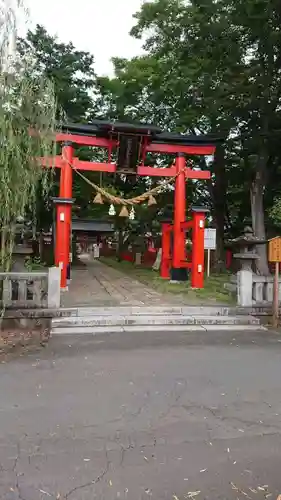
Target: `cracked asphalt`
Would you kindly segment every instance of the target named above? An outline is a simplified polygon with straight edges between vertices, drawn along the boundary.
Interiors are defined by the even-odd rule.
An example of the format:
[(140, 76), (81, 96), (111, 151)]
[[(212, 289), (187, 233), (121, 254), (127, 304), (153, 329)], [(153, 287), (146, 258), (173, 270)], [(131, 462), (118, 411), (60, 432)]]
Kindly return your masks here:
[(0, 364), (0, 500), (102, 500), (132, 500), (155, 499), (159, 500), (206, 499), (276, 499), (281, 490), (281, 336), (272, 332), (220, 332), (117, 334), (92, 337), (71, 335), (52, 338), (47, 349)]

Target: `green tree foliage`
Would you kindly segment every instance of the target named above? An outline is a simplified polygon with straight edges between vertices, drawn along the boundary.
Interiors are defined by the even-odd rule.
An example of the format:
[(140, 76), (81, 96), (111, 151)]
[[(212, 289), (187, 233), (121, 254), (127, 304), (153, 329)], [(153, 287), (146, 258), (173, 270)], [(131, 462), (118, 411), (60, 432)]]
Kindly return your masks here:
[[(218, 260), (223, 259), (224, 239), (238, 235), (245, 224), (252, 223), (257, 237), (272, 236), (273, 226), (271, 212), (273, 200), (281, 198), (281, 186), (280, 154), (278, 146), (281, 127), (280, 114), (281, 9), (279, 0), (156, 0), (145, 3), (136, 15), (132, 35), (144, 39), (145, 55), (130, 60), (114, 58), (115, 78), (96, 77), (91, 54), (78, 51), (70, 44), (62, 44), (55, 38), (50, 37), (41, 26), (20, 43), (22, 52), (34, 51), (39, 70), (53, 79), (58, 99), (68, 119), (79, 121), (90, 121), (92, 117), (152, 122), (166, 129), (186, 133), (215, 133), (225, 138), (223, 146), (218, 148), (213, 161), (207, 163), (205, 158), (194, 158), (194, 163), (203, 169), (210, 168), (213, 174), (210, 182), (188, 183), (188, 203), (203, 203), (209, 206), (218, 234)], [(138, 194), (146, 189), (146, 179), (118, 178), (109, 175), (102, 178), (103, 186), (111, 186), (124, 197)], [(76, 178), (74, 195), (83, 213), (89, 213), (89, 202), (93, 194), (88, 186), (83, 186)], [(259, 272), (267, 273), (265, 250), (260, 247)], [(95, 152), (84, 148), (79, 151), (79, 156), (88, 159), (94, 158)], [(91, 208), (91, 213), (105, 214), (104, 208)], [(168, 193), (164, 203), (171, 204), (172, 193)], [(93, 173), (94, 182), (99, 183), (100, 179)]]
[(58, 41), (56, 37), (50, 36), (42, 26), (38, 25), (34, 32), (28, 31), (26, 38), (19, 40), (18, 48), (21, 54), (25, 55), (30, 54), (35, 58), (37, 71), (53, 82), (59, 107), (64, 112), (66, 120), (75, 122), (87, 120), (93, 105), (93, 97), (95, 90), (95, 84), (94, 57), (90, 53), (82, 51), (76, 50), (72, 43), (65, 44)]
[[(149, 102), (145, 114), (143, 110), (146, 99), (134, 103), (137, 92), (132, 96), (132, 89), (126, 89), (122, 80), (122, 65), (120, 60), (120, 70), (117, 78), (111, 80), (107, 78), (96, 78), (93, 63), (93, 57), (87, 53), (82, 53), (86, 61), (92, 64), (87, 68), (84, 63), (80, 66), (82, 60), (81, 53), (70, 44), (60, 43), (55, 37), (51, 37), (42, 27), (38, 26), (34, 32), (29, 32), (26, 40), (21, 40), (19, 45), (22, 54), (28, 55), (31, 51), (36, 60), (37, 70), (41, 75), (48, 74), (54, 83), (59, 103), (65, 114), (65, 119), (81, 122), (90, 121), (92, 117), (116, 119), (145, 120), (149, 112)], [(142, 193), (148, 189), (147, 179), (141, 178), (137, 179), (133, 176), (114, 176), (109, 174), (103, 175), (95, 173), (86, 173), (87, 177), (95, 183), (123, 197), (132, 197)], [(75, 174), (74, 179), (73, 197), (75, 198), (74, 213), (80, 217), (103, 218), (108, 218), (108, 204), (96, 205), (92, 203), (95, 194), (92, 188)], [(84, 148), (77, 148), (76, 154), (83, 160), (100, 160), (99, 154), (95, 149)], [(41, 224), (50, 225), (53, 214), (50, 206), (49, 214), (46, 213), (46, 208), (39, 200), (38, 206), (41, 216)], [(59, 173), (56, 173), (53, 191), (53, 196), (58, 192), (59, 180)], [(137, 210), (137, 217), (146, 220), (146, 210)], [(76, 108), (75, 114), (72, 113), (72, 105), (71, 96), (75, 96), (74, 101)], [(125, 98), (131, 106), (132, 112), (125, 108)], [(149, 121), (159, 122), (158, 116), (151, 116)], [(76, 71), (84, 83), (76, 80)], [(86, 94), (86, 98), (81, 99), (81, 90)], [(148, 221), (144, 224), (146, 228), (153, 223)], [(168, 193), (170, 204), (172, 200), (172, 193)], [(119, 95), (123, 88), (127, 95)], [(137, 89), (141, 83), (137, 81)], [(151, 208), (148, 213), (153, 213)], [(73, 64), (69, 64), (70, 58)], [(153, 217), (147, 217), (152, 221)], [(160, 204), (161, 209), (161, 198), (159, 198)], [(142, 67), (139, 72), (141, 76)]]
[(56, 103), (53, 86), (49, 80), (38, 76), (32, 63), (29, 58), (19, 58), (17, 52), (8, 44), (16, 28), (16, 11), (12, 11), (10, 6), (6, 16), (1, 17), (1, 38), (0, 91), (0, 105), (1, 109), (0, 122), (0, 217), (1, 239), (0, 268), (6, 270), (10, 267), (15, 235), (16, 220), (35, 208), (37, 186), (41, 183), (43, 192), (47, 191), (50, 183), (46, 182), (46, 175), (36, 158), (46, 155), (53, 156), (53, 133), (55, 125)]
[[(94, 56), (87, 52), (77, 50), (72, 43), (62, 43), (55, 37), (50, 36), (44, 28), (38, 25), (34, 32), (28, 31), (26, 39), (19, 39), (18, 47), (21, 54), (25, 57), (31, 57), (35, 61), (37, 73), (42, 77), (47, 76), (53, 83), (59, 108), (57, 119), (61, 116), (64, 122), (84, 123), (90, 120), (94, 113), (96, 91), (96, 77), (94, 69)], [(74, 211), (81, 217), (85, 216), (98, 218), (105, 215), (106, 208), (97, 206), (91, 203), (94, 196), (93, 189), (76, 175), (74, 176), (73, 196), (75, 200)], [(52, 223), (53, 213), (51, 203), (47, 208), (38, 192), (38, 211), (41, 227), (48, 227)], [(93, 148), (78, 147), (76, 153), (81, 160), (92, 160), (97, 159), (97, 153)], [(56, 170), (53, 183), (52, 196), (58, 195), (60, 173)], [(97, 184), (101, 181), (99, 174), (89, 172), (88, 177)]]
[[(233, 236), (250, 217), (257, 237), (265, 237), (268, 218), (264, 218), (278, 188), (280, 154), (277, 145), (280, 129), (280, 61), (281, 55), (280, 2), (275, 0), (194, 0), (189, 2), (182, 0), (156, 0), (145, 3), (136, 15), (136, 23), (132, 31), (132, 35), (143, 39), (147, 55), (127, 61), (115, 59), (116, 77), (113, 81), (100, 81), (101, 89), (111, 103), (108, 110), (112, 114), (120, 112), (144, 119), (152, 119), (169, 129), (195, 133), (218, 133), (226, 138), (223, 148), (218, 149), (211, 167), (214, 176), (207, 186), (206, 200), (210, 205), (219, 236), (218, 258), (222, 257), (224, 235), (228, 232)], [(259, 268), (262, 273), (267, 273), (265, 249), (260, 248)], [(197, 159), (202, 168), (207, 168), (204, 160)], [(199, 193), (195, 189), (194, 197)]]

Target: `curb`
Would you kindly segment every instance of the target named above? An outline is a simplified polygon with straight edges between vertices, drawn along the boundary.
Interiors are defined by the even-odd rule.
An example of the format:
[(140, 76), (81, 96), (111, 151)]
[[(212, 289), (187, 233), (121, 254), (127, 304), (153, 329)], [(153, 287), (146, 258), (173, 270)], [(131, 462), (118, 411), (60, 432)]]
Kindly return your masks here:
[(149, 332), (153, 333), (162, 332), (182, 332), (189, 333), (193, 332), (232, 331), (267, 331), (266, 327), (259, 325), (185, 325), (184, 326), (168, 325), (134, 326), (110, 326), (86, 327), (68, 328), (58, 327), (51, 330), (51, 336), (76, 335), (85, 335), (96, 336), (102, 334), (127, 333), (140, 333)]

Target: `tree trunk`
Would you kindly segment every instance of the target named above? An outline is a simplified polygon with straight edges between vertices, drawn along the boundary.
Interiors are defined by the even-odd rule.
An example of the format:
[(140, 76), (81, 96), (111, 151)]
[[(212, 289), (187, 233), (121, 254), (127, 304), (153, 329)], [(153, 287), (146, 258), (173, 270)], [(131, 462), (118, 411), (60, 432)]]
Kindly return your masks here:
[[(251, 187), (251, 205), (252, 223), (253, 229), (255, 236), (259, 239), (266, 239), (266, 235), (264, 217), (264, 209), (263, 198), (264, 184), (262, 172), (263, 166), (262, 161), (259, 161)], [(261, 245), (257, 245), (257, 253), (259, 258), (256, 263), (256, 270), (258, 274), (263, 275), (269, 275), (269, 271), (267, 255), (267, 244)]]
[(118, 232), (117, 249), (116, 256), (118, 261), (121, 261), (121, 256), (123, 248), (123, 233), (122, 229), (119, 229)]
[(215, 268), (219, 273), (225, 269), (225, 253), (224, 238), (227, 207), (227, 183), (225, 167), (224, 148), (220, 145), (218, 145), (215, 152), (213, 170), (215, 176), (214, 183), (211, 183), (211, 188), (212, 192), (211, 194), (213, 207), (212, 216), (213, 214), (214, 225), (217, 231), (217, 237), (216, 260)]

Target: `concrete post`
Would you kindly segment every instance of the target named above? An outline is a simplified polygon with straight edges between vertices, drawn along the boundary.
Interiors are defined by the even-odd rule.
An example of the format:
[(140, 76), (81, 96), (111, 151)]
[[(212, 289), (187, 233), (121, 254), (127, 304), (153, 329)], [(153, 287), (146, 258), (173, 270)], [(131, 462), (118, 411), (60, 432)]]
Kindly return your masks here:
[(155, 261), (152, 267), (153, 270), (155, 271), (159, 271), (161, 265), (162, 259), (162, 248), (159, 248)]
[(281, 282), (279, 278), (279, 300), (281, 303)]
[(141, 265), (142, 259), (142, 254), (140, 252), (136, 252), (135, 257), (135, 264), (139, 266)]
[(252, 293), (253, 295), (253, 274), (251, 270), (240, 270), (237, 274), (237, 299), (238, 305), (244, 307), (248, 306), (252, 306), (253, 302)]
[(272, 303), (273, 301), (273, 295), (274, 297), (273, 290), (273, 282), (271, 279), (271, 282), (269, 282), (267, 281), (265, 285), (265, 293), (266, 301)]
[(58, 267), (50, 267), (48, 271), (48, 308), (57, 309), (60, 307), (60, 289), (61, 273), (61, 269)]

